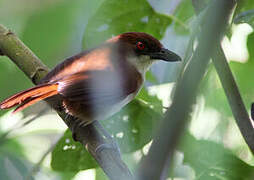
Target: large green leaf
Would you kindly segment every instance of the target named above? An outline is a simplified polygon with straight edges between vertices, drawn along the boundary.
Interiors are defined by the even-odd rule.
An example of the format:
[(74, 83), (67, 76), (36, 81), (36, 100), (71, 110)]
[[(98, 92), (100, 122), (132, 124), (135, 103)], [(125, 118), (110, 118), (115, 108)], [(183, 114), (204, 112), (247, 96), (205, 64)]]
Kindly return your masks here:
[(195, 171), (196, 175), (196, 179), (203, 180), (203, 179), (208, 180), (234, 180), (253, 179), (254, 175), (254, 168), (238, 158), (229, 150), (225, 148), (221, 145), (211, 141), (203, 140), (196, 140), (194, 137), (187, 133), (182, 144), (181, 143), (180, 149), (184, 154), (184, 162), (192, 167)]
[[(112, 134), (119, 145), (122, 152), (125, 153), (132, 152), (141, 148), (146, 144), (151, 141), (153, 132), (157, 125), (161, 115), (153, 110), (149, 105), (137, 100), (135, 100), (130, 103), (118, 113), (106, 120), (101, 122), (107, 131)], [(77, 171), (96, 167), (97, 165), (93, 159), (80, 143), (74, 142), (72, 139), (71, 133), (68, 129), (53, 151), (52, 156), (51, 165), (54, 170), (63, 171)]]
[(88, 169), (96, 167), (97, 165), (96, 161), (93, 158), (85, 149), (80, 143), (76, 142), (72, 139), (72, 135), (70, 130), (67, 130), (64, 135), (59, 141), (54, 149), (52, 153), (51, 164), (52, 169), (58, 171), (64, 171), (77, 172), (80, 170)]
[(132, 152), (137, 150), (141, 148), (146, 144), (151, 141), (153, 133), (161, 117), (161, 115), (155, 111), (153, 109), (150, 105), (139, 100), (134, 100), (130, 103), (118, 113), (112, 117), (102, 122), (102, 123), (108, 131), (113, 134), (117, 141), (120, 146), (121, 151), (124, 153)]
[(161, 39), (166, 29), (170, 24), (172, 22), (170, 18), (165, 15), (157, 13), (153, 9), (146, 0), (138, 0), (140, 1), (132, 0), (125, 1), (113, 0), (107, 0), (102, 3), (100, 7), (95, 14), (89, 21), (85, 31), (83, 41), (83, 45), (85, 48), (90, 47), (96, 45), (105, 40), (115, 35), (126, 32), (132, 31), (136, 31), (149, 33), (159, 39)]

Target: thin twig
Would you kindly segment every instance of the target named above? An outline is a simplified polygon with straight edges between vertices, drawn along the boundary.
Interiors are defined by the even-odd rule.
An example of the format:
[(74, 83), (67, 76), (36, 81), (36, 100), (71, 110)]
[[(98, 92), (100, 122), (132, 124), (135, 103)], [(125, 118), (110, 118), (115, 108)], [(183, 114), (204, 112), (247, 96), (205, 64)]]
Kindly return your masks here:
[[(184, 131), (191, 109), (192, 104), (195, 102), (198, 86), (205, 73), (209, 61), (212, 56), (216, 46), (219, 43), (224, 32), (229, 18), (235, 5), (235, 0), (215, 0), (210, 2), (205, 18), (204, 25), (201, 31), (198, 45), (191, 59), (187, 65), (181, 79), (177, 82), (172, 104), (166, 113), (166, 115), (162, 122), (158, 133), (155, 137), (147, 156), (144, 157), (141, 162), (140, 171), (138, 171), (138, 178), (141, 180), (147, 180), (166, 179), (170, 165), (172, 164), (173, 155), (180, 138)], [(216, 8), (216, 13), (213, 12)]]
[(169, 14), (170, 15), (165, 15), (167, 16), (173, 20), (174, 22), (178, 24), (182, 27), (187, 31), (189, 31), (189, 27), (182, 21), (180, 19), (173, 15)]
[[(221, 44), (220, 43), (214, 54), (212, 58), (212, 61), (214, 65), (225, 93), (230, 106), (234, 117), (244, 139), (251, 151), (253, 155), (254, 153), (254, 129), (252, 125), (251, 120), (246, 109), (238, 87), (236, 83), (232, 72), (227, 61), (225, 54), (223, 51)], [(196, 9), (196, 14), (198, 14), (203, 10), (204, 6), (205, 5), (199, 5), (205, 3), (201, 0), (192, 0), (195, 11)]]
[(253, 126), (251, 122), (251, 120), (246, 109), (240, 93), (234, 78), (227, 61), (224, 53), (221, 47), (220, 45), (212, 59), (213, 62), (216, 70), (218, 74), (223, 88), (227, 97), (230, 106), (234, 117), (244, 139), (251, 151), (253, 155), (254, 153), (254, 131)]
[[(110, 143), (105, 139), (103, 137), (101, 133), (97, 131), (93, 124), (85, 127), (74, 128), (77, 119), (67, 115), (59, 106), (59, 102), (55, 103), (52, 101), (47, 101), (57, 112), (71, 130), (75, 132), (78, 141), (84, 145), (91, 154), (97, 161), (100, 166), (111, 180), (116, 180), (121, 179), (125, 180), (134, 179), (130, 171), (122, 160), (118, 154), (118, 150)], [(33, 52), (20, 41), (16, 35), (6, 28), (0, 24), (0, 51), (5, 55), (9, 57), (32, 81), (33, 83), (38, 84), (40, 80), (50, 71), (36, 56)], [(100, 151), (97, 151), (99, 147)]]

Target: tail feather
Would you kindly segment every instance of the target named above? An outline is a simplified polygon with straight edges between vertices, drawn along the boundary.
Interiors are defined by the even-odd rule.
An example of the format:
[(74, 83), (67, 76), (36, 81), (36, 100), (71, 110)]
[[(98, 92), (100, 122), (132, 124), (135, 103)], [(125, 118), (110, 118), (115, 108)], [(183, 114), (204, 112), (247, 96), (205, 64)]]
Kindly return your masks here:
[(18, 105), (20, 105), (13, 111), (16, 112), (20, 111), (29, 106), (39, 101), (52, 96), (58, 94), (57, 87), (58, 89), (58, 84), (42, 84), (26, 90), (16, 94), (7, 99), (0, 103), (0, 109), (8, 109)]

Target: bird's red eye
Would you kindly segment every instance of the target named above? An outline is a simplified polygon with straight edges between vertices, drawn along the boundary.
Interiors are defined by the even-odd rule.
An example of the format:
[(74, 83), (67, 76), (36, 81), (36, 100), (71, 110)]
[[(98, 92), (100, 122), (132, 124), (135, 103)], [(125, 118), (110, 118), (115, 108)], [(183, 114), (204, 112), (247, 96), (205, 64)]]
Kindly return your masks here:
[(137, 42), (137, 47), (139, 50), (143, 50), (145, 47), (145, 45), (141, 42)]

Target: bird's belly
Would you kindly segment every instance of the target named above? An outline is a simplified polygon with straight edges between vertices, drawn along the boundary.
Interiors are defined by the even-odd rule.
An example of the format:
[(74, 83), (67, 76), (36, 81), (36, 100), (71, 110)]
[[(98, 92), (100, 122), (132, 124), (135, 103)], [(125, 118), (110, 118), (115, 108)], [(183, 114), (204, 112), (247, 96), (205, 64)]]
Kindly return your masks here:
[(97, 120), (103, 120), (108, 118), (118, 112), (135, 97), (136, 93), (131, 93), (133, 94), (128, 95), (126, 98), (119, 102), (107, 108), (105, 108), (104, 112), (100, 113), (97, 114), (99, 115), (94, 118)]

